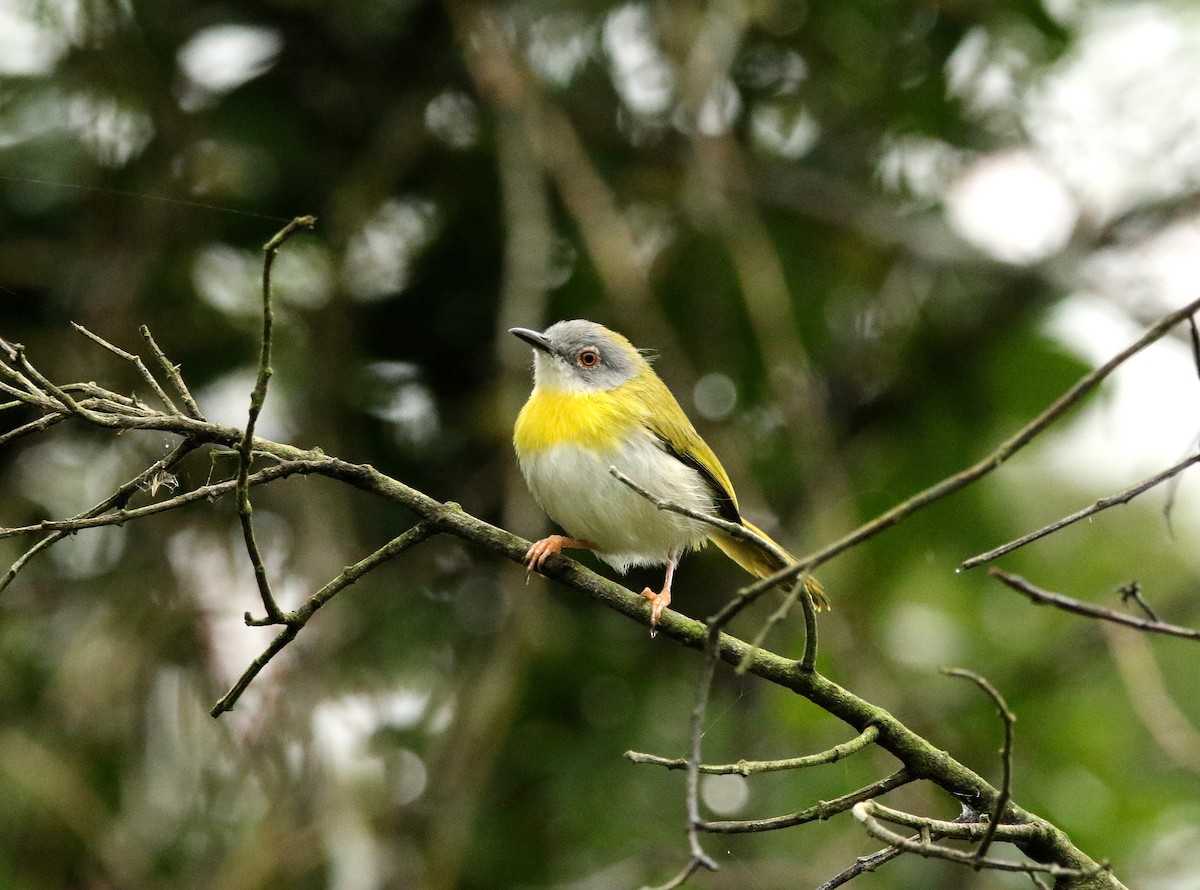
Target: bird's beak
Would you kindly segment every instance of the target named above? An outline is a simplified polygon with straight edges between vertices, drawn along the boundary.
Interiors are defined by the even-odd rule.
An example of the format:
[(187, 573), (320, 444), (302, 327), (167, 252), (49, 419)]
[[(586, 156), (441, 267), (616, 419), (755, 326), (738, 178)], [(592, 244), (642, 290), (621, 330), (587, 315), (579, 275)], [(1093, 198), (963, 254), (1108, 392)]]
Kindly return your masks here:
[(509, 329), (510, 333), (525, 341), (535, 348), (550, 353), (553, 351), (549, 340), (542, 333), (529, 329), (516, 327)]

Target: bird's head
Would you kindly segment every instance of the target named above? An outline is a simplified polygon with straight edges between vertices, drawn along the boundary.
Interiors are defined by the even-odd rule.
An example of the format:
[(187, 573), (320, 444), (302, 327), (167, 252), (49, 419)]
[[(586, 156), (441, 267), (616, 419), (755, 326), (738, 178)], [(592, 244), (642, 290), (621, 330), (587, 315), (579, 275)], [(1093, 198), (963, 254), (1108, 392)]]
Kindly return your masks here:
[(522, 328), (511, 328), (510, 332), (534, 347), (535, 365), (535, 386), (568, 391), (600, 391), (614, 389), (644, 373), (653, 373), (646, 359), (625, 337), (594, 322), (583, 320), (564, 320), (553, 324), (543, 332)]

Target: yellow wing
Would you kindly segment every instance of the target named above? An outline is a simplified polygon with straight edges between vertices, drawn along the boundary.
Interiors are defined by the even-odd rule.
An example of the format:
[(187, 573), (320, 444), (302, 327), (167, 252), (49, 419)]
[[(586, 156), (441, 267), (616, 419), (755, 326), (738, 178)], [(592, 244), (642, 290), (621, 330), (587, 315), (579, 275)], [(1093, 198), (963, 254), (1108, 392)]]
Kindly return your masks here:
[[(722, 551), (747, 572), (758, 578), (766, 577), (795, 562), (794, 557), (761, 530), (744, 519), (741, 515), (731, 481), (716, 455), (695, 429), (665, 384), (655, 374), (647, 374), (634, 383), (652, 390), (640, 394), (639, 404), (662, 406), (662, 410), (644, 417), (644, 424), (662, 443), (668, 453), (699, 472), (711, 490), (719, 518), (740, 524), (769, 542), (788, 558), (785, 562), (771, 552), (752, 543), (723, 533), (714, 528), (710, 538)], [(817, 610), (831, 606), (823, 588), (816, 579), (810, 577), (805, 584)]]

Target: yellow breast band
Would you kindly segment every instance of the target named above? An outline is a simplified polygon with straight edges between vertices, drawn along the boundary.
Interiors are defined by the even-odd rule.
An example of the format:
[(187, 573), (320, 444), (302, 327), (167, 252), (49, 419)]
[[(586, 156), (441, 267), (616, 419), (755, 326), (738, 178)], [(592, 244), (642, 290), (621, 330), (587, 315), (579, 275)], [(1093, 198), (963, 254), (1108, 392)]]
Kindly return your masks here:
[(518, 452), (531, 454), (556, 446), (571, 445), (597, 451), (614, 450), (620, 445), (638, 413), (623, 404), (622, 387), (606, 391), (578, 392), (538, 387), (520, 413), (514, 431), (514, 443)]

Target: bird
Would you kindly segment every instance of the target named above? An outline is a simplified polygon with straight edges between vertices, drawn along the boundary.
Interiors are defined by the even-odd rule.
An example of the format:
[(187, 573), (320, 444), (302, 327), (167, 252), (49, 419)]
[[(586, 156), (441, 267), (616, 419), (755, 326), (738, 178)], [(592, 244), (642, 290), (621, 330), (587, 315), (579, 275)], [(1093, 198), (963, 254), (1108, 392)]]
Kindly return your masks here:
[[(651, 602), (651, 636), (655, 635), (664, 610), (671, 602), (673, 578), (682, 555), (711, 542), (750, 574), (763, 579), (796, 560), (742, 515), (730, 478), (714, 452), (699, 434), (672, 393), (652, 367), (648, 356), (622, 335), (590, 320), (573, 319), (556, 322), (542, 332), (517, 326), (508, 331), (534, 348), (533, 389), (516, 420), (513, 441), (520, 469), (535, 501), (567, 535), (553, 534), (534, 542), (523, 557), (528, 575), (542, 569), (549, 556), (568, 548), (587, 549), (623, 574), (632, 566), (665, 566), (664, 584), (658, 592), (647, 587), (642, 594)], [(776, 553), (696, 519), (658, 506), (612, 474), (613, 467), (658, 499), (744, 527), (772, 544)], [(810, 576), (805, 582), (816, 609), (826, 609), (830, 604), (821, 585)]]

